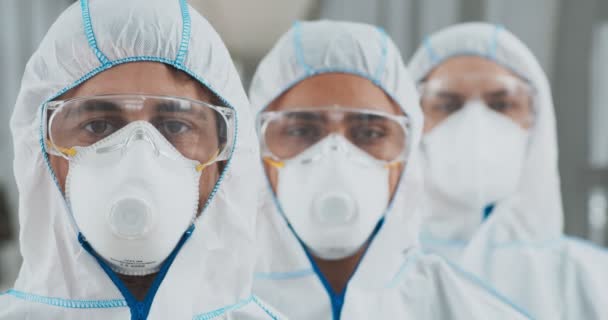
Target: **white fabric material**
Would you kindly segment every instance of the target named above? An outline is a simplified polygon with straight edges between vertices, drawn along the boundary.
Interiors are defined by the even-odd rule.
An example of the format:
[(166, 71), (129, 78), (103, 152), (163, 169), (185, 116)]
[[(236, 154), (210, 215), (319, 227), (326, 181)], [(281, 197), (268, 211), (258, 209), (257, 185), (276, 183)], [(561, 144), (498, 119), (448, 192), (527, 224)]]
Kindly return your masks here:
[[(517, 222), (519, 228), (512, 230), (513, 236), (522, 239), (533, 239), (560, 236), (563, 226), (563, 220), (557, 161), (557, 140), (555, 130), (555, 119), (549, 83), (538, 62), (524, 44), (507, 31), (499, 27), (480, 23), (469, 23), (446, 29), (431, 36), (416, 52), (408, 66), (416, 83), (422, 80), (440, 63), (451, 57), (463, 55), (473, 55), (487, 58), (511, 70), (516, 74), (531, 82), (536, 91), (534, 102), (536, 116), (534, 126), (532, 130), (529, 151), (522, 175), (519, 191), (509, 199), (496, 206), (493, 216), (498, 216), (503, 207), (515, 208), (509, 219)], [(434, 213), (431, 206), (431, 218)], [(534, 211), (538, 214), (527, 214)], [(456, 215), (453, 219), (459, 219)]]
[[(557, 161), (557, 144), (554, 111), (549, 84), (547, 78), (530, 50), (511, 33), (499, 27), (481, 23), (468, 23), (450, 27), (430, 36), (415, 54), (409, 64), (414, 80), (418, 82), (424, 79), (435, 67), (451, 57), (467, 55), (480, 56), (500, 64), (531, 83), (536, 91), (534, 106), (536, 116), (534, 126), (531, 130), (530, 142), (518, 188), (511, 196), (497, 203), (490, 217), (482, 223), (478, 220), (469, 224), (455, 223), (464, 219), (457, 211), (450, 212), (451, 208), (446, 209), (444, 199), (430, 192), (427, 201), (429, 216), (423, 223), (422, 245), (425, 251), (435, 252), (452, 259), (466, 270), (486, 281), (515, 303), (521, 306), (537, 319), (603, 319), (608, 317), (608, 300), (605, 293), (605, 284), (608, 280), (608, 255), (580, 241), (563, 237), (562, 230), (563, 218)], [(451, 222), (455, 222), (451, 230), (444, 230)], [(481, 215), (481, 212), (465, 213), (465, 215)], [(466, 234), (463, 239), (450, 236)]]
[(354, 145), (340, 134), (331, 134), (294, 158), (285, 161), (285, 167), (280, 169), (278, 176), (277, 197), (288, 221), (303, 242), (318, 257), (329, 260), (337, 260), (353, 255), (364, 245), (383, 214), (390, 197), (388, 182), (389, 178), (389, 171), (382, 163)]
[[(197, 214), (199, 198), (199, 183), (202, 172), (195, 170), (197, 162), (183, 157), (151, 123), (144, 121), (135, 121), (92, 146), (84, 147), (76, 147), (77, 153), (69, 162), (69, 169), (66, 181), (66, 198), (79, 230), (95, 250), (110, 266), (114, 271), (123, 274), (140, 276), (158, 272), (162, 264), (176, 246), (181, 236), (193, 222)], [(110, 152), (99, 153), (96, 151), (118, 145), (133, 138), (134, 134), (146, 135), (147, 139), (134, 139), (126, 146)]]
[(433, 199), (438, 198), (446, 200), (433, 203), (434, 222), (431, 226), (433, 233), (454, 239), (466, 240), (482, 222), (484, 208), (489, 204), (498, 202), (511, 195), (518, 187), (529, 141), (529, 133), (518, 124), (479, 101), (472, 101), (440, 123), (422, 138), (420, 155), (424, 172), (425, 186)]
[[(419, 211), (421, 184), (420, 171), (415, 169), (415, 162), (410, 161), (381, 228), (371, 243), (360, 265), (348, 284), (341, 313), (341, 319), (515, 319), (524, 317), (478, 285), (466, 279), (459, 271), (451, 268), (439, 257), (420, 255), (418, 248)], [(251, 103), (257, 111), (262, 110), (293, 85), (317, 74), (339, 72), (357, 75), (370, 79), (396, 101), (411, 120), (411, 147), (415, 150), (420, 140), (422, 118), (417, 93), (395, 45), (382, 31), (369, 25), (341, 22), (322, 21), (298, 23), (284, 35), (261, 63), (254, 77), (250, 91)], [(338, 319), (332, 310), (331, 299), (316, 273), (305, 251), (279, 211), (271, 191), (268, 187), (260, 207), (261, 215), (258, 224), (258, 236), (262, 250), (253, 291), (293, 319)]]
[[(41, 147), (41, 105), (92, 76), (116, 64), (133, 60), (162, 61), (184, 70), (203, 83), (236, 110), (238, 118), (238, 135), (234, 153), (215, 194), (195, 223), (196, 228), (170, 267), (155, 296), (147, 319), (191, 319), (200, 313), (231, 318), (237, 314), (259, 319), (270, 318), (270, 310), (251, 296), (252, 273), (255, 262), (255, 207), (259, 199), (254, 191), (259, 182), (257, 167), (258, 155), (251, 113), (241, 82), (222, 41), (207, 21), (183, 1), (151, 0), (97, 0), (73, 4), (55, 22), (27, 65), (11, 122), (15, 148), (15, 174), (20, 193), (20, 244), (24, 262), (13, 290), (0, 296), (0, 319), (128, 319), (130, 313), (122, 295), (94, 258), (78, 243), (76, 230), (70, 220), (65, 201), (46, 163)], [(86, 38), (94, 35), (99, 52), (95, 53)], [(91, 32), (86, 31), (87, 20), (81, 12), (90, 12)]]

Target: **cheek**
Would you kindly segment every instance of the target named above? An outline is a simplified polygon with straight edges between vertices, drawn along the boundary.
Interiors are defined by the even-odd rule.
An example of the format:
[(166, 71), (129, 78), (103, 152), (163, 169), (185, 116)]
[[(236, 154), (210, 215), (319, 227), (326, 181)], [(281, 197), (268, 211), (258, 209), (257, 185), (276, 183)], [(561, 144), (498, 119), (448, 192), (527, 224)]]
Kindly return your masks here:
[(437, 126), (440, 121), (436, 121), (432, 120), (429, 118), (425, 118), (424, 123), (423, 130), (423, 134), (425, 134), (429, 132), (435, 127)]
[(218, 163), (215, 163), (205, 168), (201, 176), (199, 182), (199, 214), (203, 206), (206, 202), (208, 198), (216, 184), (219, 178), (220, 170)]
[(530, 130), (532, 129), (534, 121), (523, 120), (519, 122), (520, 126), (524, 129), (529, 131)]
[[(219, 176), (219, 167), (217, 163), (206, 168), (201, 175), (199, 182), (199, 209), (204, 205), (218, 180)], [(62, 190), (65, 194), (65, 182), (67, 178), (69, 167), (68, 161), (63, 158), (55, 156), (50, 156), (49, 160), (54, 173), (61, 187)]]
[(276, 195), (277, 190), (278, 180), (278, 170), (274, 167), (273, 166), (266, 163), (264, 163), (264, 166), (267, 177), (271, 185), (273, 191)]
[(69, 167), (69, 161), (61, 157), (50, 155), (49, 160), (51, 167), (57, 179), (63, 193), (65, 193), (65, 183), (67, 178)]
[(400, 165), (393, 167), (389, 169), (389, 189), (391, 197), (392, 198), (393, 197), (396, 190), (400, 181), (400, 178), (403, 171), (403, 166), (401, 163)]
[[(401, 174), (403, 170), (403, 165), (399, 165), (389, 169), (389, 190), (391, 198), (394, 194), (400, 181)], [(277, 190), (278, 180), (278, 170), (274, 167), (270, 165), (265, 163), (264, 165), (265, 171), (274, 193), (276, 194)]]

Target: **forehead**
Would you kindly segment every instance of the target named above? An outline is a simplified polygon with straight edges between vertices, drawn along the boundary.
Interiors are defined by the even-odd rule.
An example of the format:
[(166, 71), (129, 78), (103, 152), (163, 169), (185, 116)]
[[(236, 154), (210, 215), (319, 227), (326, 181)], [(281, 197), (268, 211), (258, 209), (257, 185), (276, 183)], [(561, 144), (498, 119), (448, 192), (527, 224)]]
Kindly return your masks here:
[(206, 88), (188, 75), (167, 65), (156, 62), (133, 62), (116, 66), (104, 71), (64, 94), (61, 98), (65, 99), (78, 97), (113, 94), (142, 94), (172, 96), (182, 97), (211, 102), (212, 96)]
[(466, 92), (501, 89), (506, 86), (510, 89), (515, 85), (522, 84), (526, 82), (515, 74), (506, 68), (492, 61), (482, 57), (472, 56), (459, 56), (448, 59), (433, 69), (425, 79), (427, 83), (434, 85), (440, 84), (442, 88), (452, 91)]
[(453, 57), (446, 60), (437, 66), (428, 74), (427, 79), (438, 77), (443, 77), (451, 75), (477, 74), (478, 75), (514, 75), (511, 71), (495, 62), (485, 58), (476, 56), (456, 56), (458, 57)]
[(384, 91), (369, 80), (359, 76), (349, 74), (333, 73), (314, 76), (306, 79), (297, 84), (271, 103), (268, 109), (275, 111), (324, 107), (334, 105), (356, 109), (368, 109), (382, 111), (393, 114), (402, 114), (401, 108)]

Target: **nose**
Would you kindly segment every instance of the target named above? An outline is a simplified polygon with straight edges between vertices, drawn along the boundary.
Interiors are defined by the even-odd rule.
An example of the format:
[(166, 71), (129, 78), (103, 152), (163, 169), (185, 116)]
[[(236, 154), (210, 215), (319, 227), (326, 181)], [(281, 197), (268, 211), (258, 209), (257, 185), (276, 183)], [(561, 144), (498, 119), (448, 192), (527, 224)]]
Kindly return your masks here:
[(345, 149), (343, 143), (341, 143), (340, 138), (340, 134), (338, 133), (333, 133), (329, 138), (329, 142), (327, 148), (328, 151), (332, 152), (345, 151)]
[(154, 155), (159, 156), (159, 151), (151, 136), (151, 134), (146, 128), (140, 127), (132, 132), (127, 139), (124, 146), (122, 151), (123, 153), (134, 143), (143, 142), (147, 142), (152, 148)]
[(111, 153), (109, 152), (120, 151), (124, 155), (126, 151), (133, 143), (144, 142), (149, 143), (152, 148), (153, 154), (156, 156), (160, 155), (160, 152), (153, 139), (151, 133), (145, 126), (142, 122), (137, 124), (130, 124), (136, 126), (123, 141), (112, 145), (98, 148), (96, 150), (97, 154)]

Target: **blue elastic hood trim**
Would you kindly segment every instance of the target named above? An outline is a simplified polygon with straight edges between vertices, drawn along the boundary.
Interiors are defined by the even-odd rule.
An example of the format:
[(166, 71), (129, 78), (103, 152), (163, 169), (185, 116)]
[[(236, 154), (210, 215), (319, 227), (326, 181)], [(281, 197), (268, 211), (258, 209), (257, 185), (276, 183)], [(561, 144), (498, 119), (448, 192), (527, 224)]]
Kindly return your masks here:
[(123, 299), (99, 300), (74, 300), (50, 297), (42, 296), (11, 289), (1, 295), (5, 294), (23, 300), (36, 303), (44, 304), (57, 307), (73, 309), (103, 309), (127, 307), (127, 302)]
[(131, 312), (131, 320), (143, 320), (147, 319), (155, 295), (175, 258), (187, 240), (191, 235), (195, 228), (194, 224), (192, 224), (183, 235), (175, 248), (165, 261), (163, 263), (160, 270), (156, 276), (143, 301), (137, 300), (116, 274), (107, 264), (105, 261), (98, 256), (90, 245), (85, 239), (81, 233), (78, 238), (83, 248), (93, 256), (124, 297)]
[(178, 65), (183, 65), (188, 52), (189, 42), (190, 44), (191, 30), (191, 20), (187, 2), (184, 0), (180, 0), (180, 7), (182, 15), (182, 35), (179, 48), (176, 57), (174, 64)]
[(388, 52), (388, 44), (389, 38), (384, 29), (378, 27), (377, 29), (378, 31), (381, 35), (381, 58), (375, 71), (373, 77), (379, 83), (381, 83), (381, 78), (386, 69), (387, 56)]
[(496, 57), (498, 46), (498, 39), (499, 33), (505, 28), (501, 25), (496, 25), (494, 30), (490, 44), (488, 50), (488, 57), (493, 60), (497, 60), (497, 55)]
[(84, 27), (85, 35), (90, 46), (96, 56), (102, 65), (107, 65), (111, 63), (109, 59), (105, 55), (98, 47), (95, 35), (92, 26), (89, 4), (89, 0), (80, 0), (82, 18)]
[(439, 62), (439, 58), (432, 46), (430, 39), (431, 38), (427, 36), (423, 41), (423, 44), (427, 53), (427, 54), (433, 65), (437, 64)]
[(232, 305), (229, 305), (206, 313), (197, 315), (193, 317), (193, 320), (211, 320), (226, 314), (229, 312), (242, 308), (253, 302), (255, 304), (263, 310), (270, 318), (274, 320), (278, 320), (280, 318), (271, 311), (254, 295), (252, 295), (248, 298), (240, 301)]
[(252, 297), (252, 301), (257, 305), (268, 315), (274, 320), (278, 320), (279, 318), (276, 314), (269, 309), (263, 302), (259, 300), (257, 296), (253, 295)]
[(248, 304), (253, 301), (253, 295), (248, 298), (240, 301), (234, 304), (223, 307), (206, 313), (197, 315), (198, 316), (193, 317), (193, 320), (209, 320), (214, 319), (223, 315), (231, 311), (242, 308)]
[(305, 69), (307, 75), (309, 76), (315, 73), (314, 69), (305, 62), (304, 54), (301, 37), (302, 37), (301, 23), (298, 21), (296, 21), (293, 26), (294, 30), (293, 41), (295, 54), (297, 63), (303, 68)]

